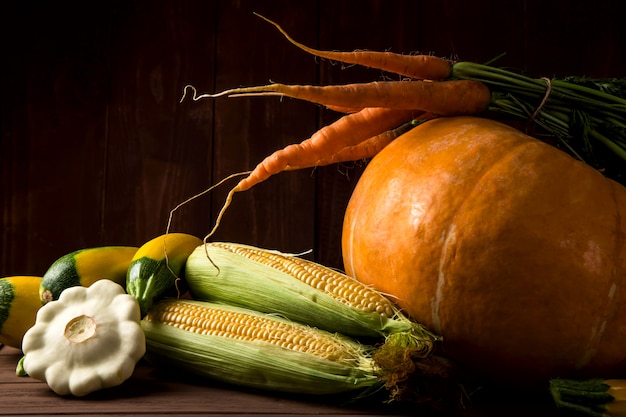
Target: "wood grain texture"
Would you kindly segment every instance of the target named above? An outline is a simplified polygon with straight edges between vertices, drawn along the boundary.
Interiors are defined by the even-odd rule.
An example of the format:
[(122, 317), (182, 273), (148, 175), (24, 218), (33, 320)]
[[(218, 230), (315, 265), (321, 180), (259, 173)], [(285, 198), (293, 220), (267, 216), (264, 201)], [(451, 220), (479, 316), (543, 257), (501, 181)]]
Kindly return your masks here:
[[(227, 386), (192, 376), (166, 372), (141, 361), (132, 377), (119, 386), (93, 393), (85, 397), (61, 397), (52, 392), (46, 384), (28, 377), (16, 377), (15, 366), (21, 355), (20, 350), (6, 347), (0, 349), (0, 393), (3, 399), (0, 416), (45, 416), (56, 415), (89, 416), (133, 416), (142, 415), (157, 416), (162, 415), (191, 416), (196, 415), (225, 416), (277, 415), (365, 416), (408, 416), (441, 417), (441, 415), (410, 405), (391, 404), (365, 399), (354, 401), (348, 396), (301, 396), (270, 393)], [(482, 398), (455, 414), (444, 414), (451, 417), (574, 417), (543, 401), (523, 399), (513, 403), (490, 397), (488, 401)]]
[[(107, 156), (107, 179), (105, 193), (103, 234), (106, 242), (144, 242), (165, 231), (169, 212), (178, 204), (210, 184), (212, 164), (211, 155), (213, 143), (213, 112), (203, 103), (192, 106), (189, 102), (179, 103), (187, 83), (200, 83), (211, 86), (214, 59), (216, 8), (214, 2), (120, 2), (112, 23), (114, 28), (111, 64), (111, 90), (108, 119)], [(187, 206), (176, 215), (171, 230), (200, 234), (209, 226), (207, 201)]]
[(537, 2), (527, 1), (525, 8), (525, 40), (526, 56), (525, 69), (530, 72), (539, 76), (550, 76), (562, 77), (570, 75), (584, 76), (600, 78), (626, 77), (626, 55), (623, 50), (626, 39), (626, 29), (623, 24), (626, 13), (626, 3), (612, 0), (587, 1), (583, 0), (576, 0), (569, 2), (559, 1)]
[[(273, 2), (242, 1), (230, 6), (220, 3), (219, 13), (215, 91), (242, 86), (265, 84), (271, 80), (287, 83), (316, 83), (316, 71), (314, 65), (307, 65), (310, 58), (286, 42), (275, 28), (252, 14), (256, 12), (280, 22), (290, 31), (300, 30), (305, 34), (304, 43), (315, 40), (317, 21), (316, 1), (293, 2), (282, 0)], [(273, 98), (225, 98), (214, 101), (215, 117), (214, 183), (233, 173), (251, 170), (264, 158), (275, 150), (299, 141), (316, 131), (316, 106), (289, 99)], [(311, 249), (315, 231), (312, 220), (314, 216), (314, 180), (306, 172), (294, 172), (273, 177), (248, 192), (235, 194), (232, 204), (215, 236), (215, 240), (225, 240), (296, 252)], [(211, 212), (214, 220), (229, 189), (236, 184), (235, 180), (215, 191)]]
[(2, 79), (2, 138), (1, 142), (2, 176), (2, 275), (41, 274), (57, 255), (101, 240), (102, 205), (106, 151), (106, 112), (110, 79), (108, 74), (111, 30), (106, 19), (112, 11), (103, 4), (97, 5), (81, 18), (80, 11), (68, 10), (52, 3), (36, 4), (32, 2), (8, 2), (3, 4), (2, 18), (3, 38), (7, 47)]
[[(391, 8), (386, 1), (371, 1), (368, 8), (363, 8), (361, 2), (355, 0), (337, 3), (326, 1), (321, 1), (319, 49), (348, 51), (355, 50), (371, 50), (382, 51), (387, 50), (398, 53), (415, 53), (419, 50), (420, 30), (420, 2), (410, 1), (394, 1)], [(343, 268), (341, 253), (341, 230), (343, 222), (343, 215), (354, 186), (366, 165), (365, 160), (353, 163), (346, 163), (317, 168), (317, 201), (316, 208), (317, 242), (316, 247), (320, 262), (336, 268)], [(397, 75), (387, 74), (375, 69), (344, 65), (327, 61), (319, 61), (320, 84), (341, 84), (382, 80), (387, 77), (393, 77), (397, 79)], [(320, 125), (326, 125), (340, 117), (338, 113), (326, 110), (320, 114)], [(360, 19), (356, 20), (352, 17), (356, 10), (360, 10)]]
[[(417, 52), (481, 62), (506, 52), (499, 64), (520, 68), (536, 76), (586, 75), (596, 77), (625, 77), (626, 3), (618, 0), (579, 1), (417, 0), (176, 0), (93, 1), (53, 0), (47, 2), (7, 0), (0, 5), (0, 25), (3, 41), (0, 155), (0, 275), (41, 275), (56, 258), (80, 248), (112, 244), (138, 245), (165, 231), (170, 209), (233, 173), (252, 169), (263, 157), (288, 144), (301, 141), (340, 115), (317, 106), (288, 99), (245, 98), (179, 102), (185, 85), (193, 84), (201, 93), (269, 82), (324, 84), (373, 81), (389, 75), (376, 70), (344, 66), (314, 58), (289, 44), (274, 28), (252, 15), (255, 11), (278, 22), (299, 41), (318, 48), (340, 50), (367, 49), (411, 53)], [(415, 414), (415, 410), (397, 410), (245, 391), (168, 375), (144, 365), (125, 386), (84, 399), (63, 399), (51, 393), (43, 383), (13, 376), (19, 352), (5, 347), (0, 352), (0, 415), (92, 415), (393, 415)], [(342, 268), (340, 241), (343, 210), (365, 165), (348, 164), (280, 174), (235, 198), (214, 238), (294, 252), (313, 250), (309, 257), (333, 267)], [(182, 207), (174, 216), (172, 230), (204, 236), (211, 228), (232, 181)], [(487, 395), (464, 416), (567, 416), (565, 412), (533, 400)]]
[[(336, 119), (339, 115), (308, 103), (276, 98), (245, 98), (179, 102), (184, 85), (193, 84), (202, 92), (269, 82), (326, 84), (377, 80), (390, 75), (366, 68), (348, 67), (313, 58), (288, 43), (274, 28), (251, 14), (255, 11), (279, 22), (299, 41), (321, 48), (341, 50), (368, 49), (408, 53), (421, 52), (481, 62), (507, 52), (499, 63), (521, 68), (539, 76), (568, 74), (623, 78), (626, 58), (623, 52), (625, 3), (615, 0), (593, 2), (554, 0), (540, 2), (481, 0), (475, 2), (410, 0), (372, 1), (345, 0), (265, 1), (244, 0), (130, 1), (96, 1), (89, 9), (76, 0), (46, 2), (8, 1), (0, 5), (5, 56), (2, 75), (1, 193), (0, 275), (43, 274), (52, 261), (66, 253), (84, 247), (112, 244), (138, 245), (164, 231), (171, 208), (234, 172), (249, 170), (272, 151), (310, 136), (317, 128)], [(248, 192), (236, 196), (214, 238), (297, 252), (312, 249), (311, 257), (332, 267), (341, 267), (340, 232), (344, 207), (364, 166), (334, 166), (280, 174)], [(179, 209), (173, 218), (172, 229), (204, 236), (211, 228), (231, 182)]]

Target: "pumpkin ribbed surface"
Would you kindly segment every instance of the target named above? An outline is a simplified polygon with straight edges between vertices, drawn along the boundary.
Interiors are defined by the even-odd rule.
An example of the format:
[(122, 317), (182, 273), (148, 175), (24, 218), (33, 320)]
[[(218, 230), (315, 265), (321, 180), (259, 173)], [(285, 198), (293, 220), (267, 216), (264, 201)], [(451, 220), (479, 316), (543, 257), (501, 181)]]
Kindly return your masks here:
[(626, 189), (559, 150), (496, 121), (472, 117), (441, 118), (424, 123), (394, 141), (371, 161), (357, 184), (346, 211), (343, 228), (343, 255), (346, 272), (396, 299), (402, 309), (443, 337), (443, 352), (452, 359), (486, 377), (501, 380), (538, 381), (553, 377), (588, 375), (596, 377), (624, 376), (626, 365)]

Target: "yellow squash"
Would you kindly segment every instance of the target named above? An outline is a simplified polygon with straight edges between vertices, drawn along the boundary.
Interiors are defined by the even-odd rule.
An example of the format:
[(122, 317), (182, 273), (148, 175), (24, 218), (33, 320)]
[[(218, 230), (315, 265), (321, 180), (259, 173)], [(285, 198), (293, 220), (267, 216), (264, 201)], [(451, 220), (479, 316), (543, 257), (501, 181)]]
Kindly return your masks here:
[(174, 288), (184, 272), (184, 268), (188, 257), (198, 246), (202, 244), (202, 240), (196, 236), (184, 233), (168, 233), (152, 239), (141, 246), (133, 258), (127, 272), (126, 281), (126, 291), (137, 299), (140, 305), (142, 316), (146, 314), (154, 302), (166, 294), (170, 290)]
[(25, 333), (35, 322), (37, 312), (41, 306), (39, 295), (39, 288), (42, 278), (35, 276), (12, 276), (0, 279), (0, 343), (15, 348), (21, 349), (22, 339)]
[(81, 286), (88, 287), (96, 281), (105, 278), (113, 281), (123, 286), (126, 280), (126, 273), (132, 259), (139, 248), (130, 246), (104, 246), (78, 250), (63, 256), (54, 262), (46, 272), (43, 277), (39, 291), (41, 302), (45, 304), (50, 301), (58, 299), (64, 289), (74, 286)]

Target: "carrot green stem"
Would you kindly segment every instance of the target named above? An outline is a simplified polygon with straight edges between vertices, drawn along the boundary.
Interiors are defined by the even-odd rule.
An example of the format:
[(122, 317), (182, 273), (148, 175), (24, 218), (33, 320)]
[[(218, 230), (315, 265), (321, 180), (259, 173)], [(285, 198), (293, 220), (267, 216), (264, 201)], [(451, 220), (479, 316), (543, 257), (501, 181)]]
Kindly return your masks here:
[(616, 176), (624, 176), (622, 182), (626, 183), (626, 139), (626, 78), (601, 80), (578, 77), (568, 77), (564, 79), (533, 78), (516, 72), (492, 66), (468, 62), (458, 62), (453, 65), (452, 78), (480, 81), (487, 85), (492, 91), (492, 98), (489, 110), (497, 114), (512, 116), (517, 119), (524, 120), (541, 128), (545, 135), (553, 137), (576, 157), (592, 165), (596, 164), (597, 153), (594, 144), (600, 144), (621, 161), (617, 170)]
[(550, 392), (556, 405), (561, 408), (567, 408), (592, 417), (603, 417), (608, 415), (607, 408), (612, 402), (616, 400), (614, 396), (609, 393), (611, 387), (605, 380), (601, 379), (578, 380), (560, 379), (554, 379), (550, 381)]

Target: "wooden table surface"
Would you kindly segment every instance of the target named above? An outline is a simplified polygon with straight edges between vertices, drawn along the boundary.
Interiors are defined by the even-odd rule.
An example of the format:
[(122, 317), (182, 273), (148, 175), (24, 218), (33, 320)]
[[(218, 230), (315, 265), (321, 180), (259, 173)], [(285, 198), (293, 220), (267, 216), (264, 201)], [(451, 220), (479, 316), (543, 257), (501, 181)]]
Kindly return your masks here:
[[(57, 415), (92, 416), (166, 415), (171, 416), (209, 415), (214, 416), (272, 415), (379, 416), (384, 415), (395, 416), (406, 415), (429, 416), (441, 416), (442, 413), (433, 413), (407, 406), (358, 402), (348, 403), (345, 398), (311, 397), (301, 397), (290, 395), (277, 395), (222, 386), (209, 381), (170, 375), (143, 362), (139, 364), (133, 376), (121, 386), (97, 392), (81, 398), (59, 396), (52, 392), (46, 384), (27, 377), (16, 377), (15, 367), (22, 354), (19, 350), (5, 346), (0, 349), (0, 415), (45, 416)], [(543, 401), (525, 401), (521, 398), (513, 404), (502, 401), (482, 401), (471, 405), (461, 412), (443, 414), (467, 417), (566, 417), (568, 414)]]

